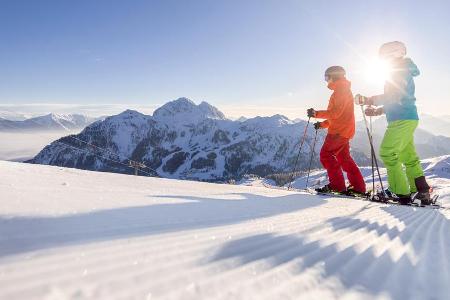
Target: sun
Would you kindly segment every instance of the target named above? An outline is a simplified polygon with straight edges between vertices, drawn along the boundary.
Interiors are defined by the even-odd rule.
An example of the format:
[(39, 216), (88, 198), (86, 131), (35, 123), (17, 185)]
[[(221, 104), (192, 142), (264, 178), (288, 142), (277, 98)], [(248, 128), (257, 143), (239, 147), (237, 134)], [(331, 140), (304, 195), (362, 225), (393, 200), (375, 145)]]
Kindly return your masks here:
[(384, 82), (390, 79), (391, 68), (388, 62), (384, 60), (378, 58), (374, 58), (374, 59), (369, 60), (366, 66), (365, 75), (366, 80), (371, 83), (374, 84), (384, 84)]

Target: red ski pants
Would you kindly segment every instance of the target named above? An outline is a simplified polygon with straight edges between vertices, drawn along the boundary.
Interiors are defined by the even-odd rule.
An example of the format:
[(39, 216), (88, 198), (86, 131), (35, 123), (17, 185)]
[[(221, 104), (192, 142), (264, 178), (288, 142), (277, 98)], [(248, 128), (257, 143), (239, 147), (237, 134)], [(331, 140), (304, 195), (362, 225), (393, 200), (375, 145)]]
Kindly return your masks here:
[(362, 175), (358, 167), (350, 155), (349, 139), (340, 136), (336, 134), (328, 134), (326, 137), (320, 153), (320, 160), (323, 166), (327, 171), (331, 189), (342, 192), (342, 191), (346, 191), (345, 181), (342, 170), (346, 172), (350, 184), (356, 191), (364, 193), (366, 192), (366, 186)]

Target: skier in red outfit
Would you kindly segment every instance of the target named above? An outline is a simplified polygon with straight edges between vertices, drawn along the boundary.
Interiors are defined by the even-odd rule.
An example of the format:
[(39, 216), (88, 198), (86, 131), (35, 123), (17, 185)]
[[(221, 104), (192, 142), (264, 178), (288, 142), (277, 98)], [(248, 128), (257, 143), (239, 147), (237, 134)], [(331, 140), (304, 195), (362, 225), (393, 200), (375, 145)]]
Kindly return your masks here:
[[(329, 89), (334, 90), (330, 98), (327, 110), (321, 110), (317, 111), (312, 108), (307, 110), (307, 116), (326, 120), (322, 122), (318, 122), (314, 124), (316, 129), (323, 128), (328, 128), (328, 133), (326, 137), (320, 153), (320, 160), (323, 166), (327, 171), (330, 183), (323, 187), (316, 189), (319, 192), (328, 192), (353, 193), (362, 194), (366, 192), (366, 186), (362, 175), (358, 167), (350, 155), (350, 148), (349, 141), (354, 136), (355, 130), (354, 105), (353, 96), (351, 90), (351, 83), (345, 78), (345, 70), (339, 66), (332, 66), (325, 71), (325, 78)], [(351, 186), (347, 189), (342, 170), (347, 173), (347, 177)]]

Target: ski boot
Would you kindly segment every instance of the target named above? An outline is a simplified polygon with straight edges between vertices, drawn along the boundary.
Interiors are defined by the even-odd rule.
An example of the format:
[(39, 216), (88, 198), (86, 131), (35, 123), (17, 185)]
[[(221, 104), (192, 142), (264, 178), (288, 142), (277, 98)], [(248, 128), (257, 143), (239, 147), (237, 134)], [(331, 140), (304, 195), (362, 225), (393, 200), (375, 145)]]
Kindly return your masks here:
[(346, 191), (345, 194), (349, 196), (361, 198), (366, 198), (370, 197), (370, 192), (363, 193), (354, 189), (354, 187), (350, 185), (351, 186), (348, 186)]
[(394, 193), (388, 189), (386, 189), (385, 192), (386, 195), (388, 195), (390, 201), (391, 200), (397, 202), (402, 205), (409, 205), (413, 202), (412, 201), (411, 195), (407, 195), (397, 194)]
[(399, 204), (404, 205), (410, 205), (412, 202), (411, 196), (409, 195), (395, 195), (397, 200), (398, 203), (399, 201)]
[(417, 193), (415, 193), (414, 199), (420, 200), (421, 201), (421, 205), (429, 205), (433, 204), (433, 198), (431, 197), (432, 189), (427, 183), (425, 178), (426, 177), (422, 176), (421, 177), (415, 178), (415, 184), (417, 188)]
[(336, 190), (335, 190), (331, 188), (330, 184), (327, 184), (327, 185), (315, 189), (316, 192), (322, 194), (328, 194), (343, 195), (347, 195), (345, 194), (347, 193)]
[(385, 192), (379, 192), (372, 196), (372, 201), (380, 202), (384, 202), (385, 203), (389, 201), (397, 202), (402, 205), (409, 205), (413, 202), (410, 195), (406, 195), (396, 194), (391, 191), (387, 189), (383, 191)]
[(379, 202), (385, 203), (388, 202), (391, 195), (389, 190), (384, 190), (386, 191), (378, 191), (372, 194), (370, 198), (369, 199), (370, 201)]
[(326, 186), (316, 188), (315, 191), (319, 193), (332, 193), (337, 191), (332, 190), (329, 184), (324, 185)]

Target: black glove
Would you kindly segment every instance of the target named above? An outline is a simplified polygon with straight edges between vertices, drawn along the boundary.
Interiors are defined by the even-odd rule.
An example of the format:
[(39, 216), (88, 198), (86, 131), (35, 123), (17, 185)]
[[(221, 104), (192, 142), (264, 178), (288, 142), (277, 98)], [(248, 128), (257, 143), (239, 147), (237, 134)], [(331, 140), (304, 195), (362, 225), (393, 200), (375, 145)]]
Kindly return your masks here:
[(318, 129), (323, 128), (321, 126), (321, 122), (317, 122), (315, 124), (314, 122), (314, 127), (316, 130), (320, 130)]
[(315, 117), (316, 113), (316, 112), (313, 108), (309, 108), (307, 111), (307, 115), (309, 118), (314, 117)]

